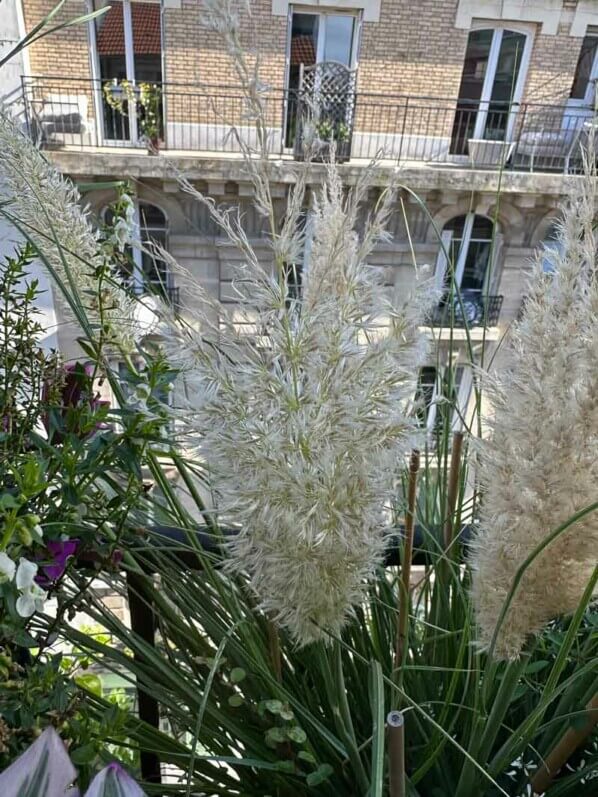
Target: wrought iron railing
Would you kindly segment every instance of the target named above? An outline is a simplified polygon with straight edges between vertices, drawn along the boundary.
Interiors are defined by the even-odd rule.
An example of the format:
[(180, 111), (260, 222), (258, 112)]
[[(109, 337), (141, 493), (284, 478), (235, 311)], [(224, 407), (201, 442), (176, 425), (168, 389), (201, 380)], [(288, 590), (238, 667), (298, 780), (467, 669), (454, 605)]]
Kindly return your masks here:
[[(320, 130), (324, 146), (332, 135), (342, 136), (337, 148), (344, 159), (370, 159), (375, 156), (401, 163), (415, 162), (430, 165), (455, 164), (474, 168), (573, 173), (581, 171), (581, 151), (596, 118), (591, 108), (549, 104), (477, 102), (437, 97), (375, 95), (348, 91), (346, 97), (347, 113), (335, 107), (336, 118), (343, 120), (331, 129), (325, 98), (311, 97), (311, 114), (323, 109), (324, 117), (316, 120), (315, 129)], [(43, 147), (92, 148), (145, 148), (143, 108), (133, 108), (125, 114), (106, 101), (104, 85), (99, 81), (68, 78), (33, 77), (23, 79), (24, 126)], [(256, 145), (256, 135), (242, 91), (234, 86), (198, 87), (192, 84), (161, 84), (160, 149), (171, 152), (226, 153), (232, 155), (240, 153), (242, 143)], [(264, 100), (269, 153), (276, 158), (285, 155), (301, 158), (301, 115), (306, 107), (296, 92), (272, 90)]]
[(500, 295), (490, 295), (477, 291), (462, 290), (459, 295), (442, 301), (432, 315), (431, 322), (432, 326), (475, 327), (492, 327), (497, 325), (504, 297)]

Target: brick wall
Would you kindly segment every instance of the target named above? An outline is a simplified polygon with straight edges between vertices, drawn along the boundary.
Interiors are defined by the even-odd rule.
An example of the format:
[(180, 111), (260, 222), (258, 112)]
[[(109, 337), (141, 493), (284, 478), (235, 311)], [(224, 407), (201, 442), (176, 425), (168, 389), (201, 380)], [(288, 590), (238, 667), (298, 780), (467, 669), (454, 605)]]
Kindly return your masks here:
[[(238, 82), (232, 63), (219, 36), (206, 29), (201, 20), (201, 3), (196, 0), (182, 0), (182, 7), (178, 9), (166, 9), (164, 13), (164, 41), (166, 60), (166, 80), (175, 83), (200, 82), (204, 84), (233, 85)], [(252, 13), (251, 19), (246, 12), (241, 13), (242, 45), (247, 51), (260, 52), (262, 78), (274, 87), (282, 88), (284, 84), (284, 71), (286, 40), (286, 19), (271, 15), (271, 0), (255, 0), (251, 3)]]
[[(29, 48), (31, 70), (34, 75), (57, 76), (75, 78), (90, 78), (89, 48), (87, 26), (83, 24), (64, 29), (45, 37)], [(23, 0), (25, 25), (28, 31), (55, 7), (56, 0)], [(52, 25), (56, 25), (86, 13), (84, 0), (67, 0), (64, 6), (52, 21)]]
[(467, 39), (467, 31), (454, 28), (457, 0), (421, 0), (417, 3), (385, 0), (382, 5), (379, 23), (364, 23), (363, 28), (359, 64), (359, 80), (358, 91), (363, 92), (421, 95), (443, 97), (455, 96), (458, 91)]
[[(234, 86), (240, 83), (231, 59), (218, 35), (208, 30), (202, 22), (201, 4), (196, 0), (183, 0), (181, 9), (166, 9), (163, 16), (163, 37), (165, 53), (165, 81), (179, 85), (169, 90), (168, 107), (169, 120), (175, 122), (200, 122), (205, 125), (217, 125), (232, 122), (239, 126), (243, 123), (244, 107), (238, 92), (227, 90), (197, 92), (197, 88), (182, 85), (192, 83), (208, 86)], [(267, 84), (280, 92), (285, 83), (286, 19), (272, 16), (270, 0), (255, 0), (252, 4), (252, 18), (244, 11), (241, 16), (242, 44), (247, 53), (259, 52), (262, 78)], [(268, 103), (267, 120), (273, 127), (281, 127), (282, 97), (278, 94), (276, 100)]]
[[(422, 0), (416, 4), (407, 0), (382, 0), (380, 21), (363, 23), (359, 59), (358, 89), (360, 96), (354, 127), (357, 133), (380, 133), (379, 145), (395, 158), (426, 145), (432, 137), (438, 139), (441, 149), (450, 137), (469, 31), (455, 27), (458, 0)], [(244, 117), (244, 103), (238, 91), (221, 88), (217, 91), (206, 86), (234, 86), (239, 80), (221, 39), (202, 25), (200, 0), (182, 0), (181, 9), (165, 8), (163, 15), (167, 122), (174, 126), (169, 132), (169, 140), (180, 144), (174, 148), (210, 150), (235, 149), (234, 143), (222, 143), (227, 124), (250, 127)], [(545, 35), (536, 27), (523, 100), (536, 103), (561, 104), (568, 98), (582, 39), (568, 36), (569, 23), (561, 24), (557, 35)], [(275, 130), (282, 129), (282, 91), (284, 87), (287, 19), (271, 14), (271, 0), (252, 0), (252, 18), (242, 12), (242, 44), (248, 51), (260, 53), (262, 79), (276, 90), (267, 107), (267, 123)], [(30, 50), (33, 74), (89, 78), (89, 51), (86, 26), (77, 26), (47, 37)], [(24, 0), (26, 25), (30, 27), (52, 8), (54, 0)], [(84, 11), (84, 0), (69, 0), (58, 19), (62, 20)], [(363, 145), (364, 156), (371, 155), (371, 137), (355, 135), (353, 144), (356, 155)], [(403, 96), (410, 95), (410, 107), (406, 111)], [(437, 100), (412, 100), (420, 94)]]
[(549, 36), (538, 33), (535, 38), (528, 71), (524, 96), (524, 100), (533, 103), (547, 103), (562, 104), (568, 100), (583, 39), (570, 37), (568, 33), (568, 28), (561, 26), (557, 35)]

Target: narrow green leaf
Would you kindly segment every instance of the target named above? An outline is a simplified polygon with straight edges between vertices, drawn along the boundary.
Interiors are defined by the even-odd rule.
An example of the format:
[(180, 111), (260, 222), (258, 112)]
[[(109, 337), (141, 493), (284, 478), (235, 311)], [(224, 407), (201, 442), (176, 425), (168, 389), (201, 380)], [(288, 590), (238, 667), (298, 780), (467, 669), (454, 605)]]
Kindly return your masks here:
[(385, 716), (383, 672), (380, 663), (372, 660), (370, 667), (371, 678), (370, 693), (370, 700), (372, 715), (372, 753), (371, 768), (370, 797), (382, 797), (384, 774), (384, 748)]

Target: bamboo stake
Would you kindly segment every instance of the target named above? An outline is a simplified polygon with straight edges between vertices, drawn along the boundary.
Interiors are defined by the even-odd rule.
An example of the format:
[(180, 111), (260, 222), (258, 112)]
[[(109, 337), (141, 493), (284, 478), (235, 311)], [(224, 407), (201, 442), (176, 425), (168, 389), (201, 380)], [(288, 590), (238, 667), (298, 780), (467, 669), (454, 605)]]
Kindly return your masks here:
[(585, 707), (588, 716), (583, 726), (579, 729), (569, 728), (548, 754), (530, 782), (534, 794), (543, 794), (549, 787), (554, 777), (575, 751), (590, 734), (598, 722), (598, 693), (596, 693)]
[(444, 526), (444, 541), (445, 549), (449, 550), (454, 538), (454, 525), (453, 520), (459, 489), (460, 463), (464, 436), (462, 431), (454, 432), (449, 475), (449, 479), (447, 501), (447, 508)]
[(395, 669), (399, 670), (402, 665), (407, 639), (408, 625), (411, 567), (412, 563), (416, 505), (417, 479), (420, 463), (419, 451), (413, 450), (410, 458), (407, 500), (407, 512), (405, 518), (405, 537), (404, 552), (401, 571), (396, 651), (395, 652)]
[(404, 737), (404, 716), (402, 712), (398, 711), (392, 711), (387, 715), (388, 737), (389, 779), (389, 793), (390, 797), (405, 797), (405, 760)]
[[(408, 642), (411, 565), (412, 565), (417, 491), (417, 479), (420, 463), (419, 451), (413, 449), (410, 460), (407, 499), (407, 510), (405, 518), (405, 539), (399, 587), (399, 607), (397, 623), (397, 636), (395, 654), (395, 670), (400, 684), (402, 677), (402, 665)], [(402, 711), (392, 711), (387, 715), (389, 772), (390, 780), (390, 797), (405, 797), (405, 763), (404, 718)]]

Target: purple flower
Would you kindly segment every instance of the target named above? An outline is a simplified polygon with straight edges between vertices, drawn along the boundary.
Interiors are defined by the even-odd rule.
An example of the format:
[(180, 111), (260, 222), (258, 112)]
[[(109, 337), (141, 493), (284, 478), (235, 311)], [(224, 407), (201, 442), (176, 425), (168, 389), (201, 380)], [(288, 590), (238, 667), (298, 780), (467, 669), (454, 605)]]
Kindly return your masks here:
[(70, 539), (68, 540), (57, 540), (47, 542), (46, 547), (49, 554), (49, 564), (41, 564), (41, 572), (35, 579), (40, 586), (47, 587), (61, 578), (65, 571), (69, 558), (75, 555), (80, 545), (80, 540), (76, 539)]
[[(86, 405), (93, 413), (105, 406), (109, 406), (110, 402), (101, 400), (93, 387), (94, 366), (88, 363), (84, 364), (77, 362), (64, 366), (64, 381), (56, 408), (65, 422), (69, 416), (69, 411)], [(43, 390), (43, 399), (47, 404), (52, 394), (52, 383), (49, 379), (45, 384)], [(53, 442), (60, 443), (64, 441), (64, 435), (54, 428)], [(77, 422), (77, 417), (68, 422), (72, 425), (74, 419), (75, 425), (70, 431), (80, 433)], [(48, 431), (50, 431), (50, 418), (47, 414), (43, 420)], [(95, 429), (107, 428), (104, 424), (97, 423)]]

